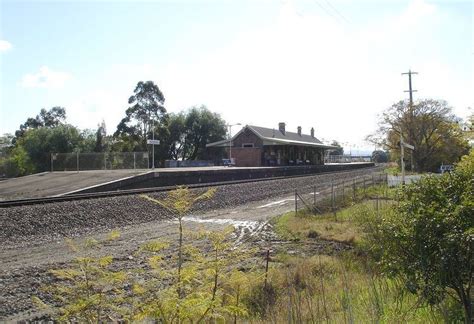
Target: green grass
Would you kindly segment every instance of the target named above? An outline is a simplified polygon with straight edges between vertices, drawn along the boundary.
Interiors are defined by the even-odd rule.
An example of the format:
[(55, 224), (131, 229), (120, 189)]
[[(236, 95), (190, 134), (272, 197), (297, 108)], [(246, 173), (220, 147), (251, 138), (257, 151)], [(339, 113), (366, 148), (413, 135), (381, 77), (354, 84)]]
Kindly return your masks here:
[[(269, 276), (269, 284), (276, 293), (276, 298), (272, 304), (268, 305), (266, 317), (255, 318), (252, 322), (265, 323), (270, 321), (276, 323), (288, 322), (289, 317), (295, 323), (327, 322), (334, 323), (443, 323), (443, 315), (441, 310), (422, 305), (417, 296), (406, 292), (400, 281), (377, 274), (360, 259), (356, 258), (353, 254), (337, 256), (317, 255), (307, 258), (289, 256), (284, 261), (284, 265), (271, 269)], [(442, 307), (448, 309), (449, 305), (445, 303)]]
[(358, 227), (355, 223), (352, 216), (357, 206), (353, 206), (339, 211), (337, 215), (336, 221), (332, 213), (328, 213), (320, 215), (312, 215), (305, 212), (300, 213), (296, 216), (294, 212), (290, 212), (280, 216), (276, 219), (274, 224), (276, 232), (283, 238), (287, 240), (300, 241), (304, 241), (318, 239), (329, 240), (346, 243), (354, 243), (360, 240), (362, 234)]
[[(456, 322), (459, 314), (448, 297), (439, 307), (428, 307), (421, 303), (418, 296), (408, 293), (398, 279), (388, 277), (379, 271), (364, 255), (364, 233), (378, 217), (382, 217), (389, 207), (389, 203), (380, 204), (377, 210), (374, 200), (368, 200), (338, 210), (336, 222), (332, 213), (315, 215), (305, 211), (297, 214), (293, 212), (287, 213), (274, 220), (274, 228), (282, 238), (304, 244), (321, 240), (328, 240), (352, 244), (358, 247), (352, 251), (331, 255), (315, 255), (307, 258), (286, 255), (278, 258), (283, 265), (274, 266), (270, 274), (270, 282), (279, 293), (276, 303), (269, 306), (268, 316), (262, 322), (269, 320), (273, 322), (287, 322), (290, 317), (293, 322), (370, 323), (431, 323)], [(369, 190), (376, 195), (381, 189), (376, 187)], [(255, 321), (260, 323), (262, 319)]]
[[(360, 243), (364, 235), (362, 223), (367, 220), (361, 219), (361, 215), (369, 210), (376, 210), (378, 202), (379, 212), (390, 203), (387, 199), (395, 195), (395, 190), (386, 188), (385, 186), (374, 186), (366, 188), (365, 194), (360, 189), (356, 195), (356, 199), (362, 202), (356, 203), (351, 199), (352, 195), (346, 195), (345, 201), (338, 201), (336, 215), (330, 210), (320, 214), (304, 210), (298, 211), (298, 215), (293, 212), (289, 212), (280, 216), (273, 220), (273, 223), (276, 231), (283, 239), (294, 241), (305, 241), (315, 239), (329, 240), (352, 244)], [(328, 202), (320, 201), (317, 206), (321, 210), (326, 210), (331, 209), (325, 207)], [(376, 200), (375, 199), (362, 201), (364, 196), (371, 197), (382, 197), (385, 195), (387, 198)], [(345, 207), (340, 208), (341, 205)]]

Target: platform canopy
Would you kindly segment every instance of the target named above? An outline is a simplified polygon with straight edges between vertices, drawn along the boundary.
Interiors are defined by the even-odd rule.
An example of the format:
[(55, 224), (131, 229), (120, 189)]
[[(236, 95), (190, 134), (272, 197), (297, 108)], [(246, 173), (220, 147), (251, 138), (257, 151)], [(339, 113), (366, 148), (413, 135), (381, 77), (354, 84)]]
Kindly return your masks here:
[(329, 145), (323, 144), (320, 140), (313, 136), (305, 134), (300, 134), (286, 131), (282, 133), (280, 130), (256, 126), (247, 125), (230, 139), (223, 140), (207, 144), (206, 147), (228, 147), (235, 138), (239, 137), (241, 133), (248, 129), (263, 141), (263, 146), (276, 145), (285, 145), (308, 146), (326, 149), (336, 149), (337, 147)]

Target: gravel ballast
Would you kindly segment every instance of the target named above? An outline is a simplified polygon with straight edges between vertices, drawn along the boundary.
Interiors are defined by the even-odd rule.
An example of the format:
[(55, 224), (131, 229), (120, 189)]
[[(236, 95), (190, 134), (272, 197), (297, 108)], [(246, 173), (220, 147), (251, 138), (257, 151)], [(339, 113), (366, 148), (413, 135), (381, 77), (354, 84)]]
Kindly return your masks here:
[[(64, 238), (69, 237), (81, 239), (86, 235), (101, 235), (113, 229), (124, 229), (121, 246), (109, 245), (105, 252), (121, 260), (121, 266), (133, 263), (129, 257), (141, 242), (146, 241), (149, 232), (166, 238), (175, 226), (167, 220), (174, 218), (171, 213), (155, 204), (137, 195), (112, 197), (3, 208), (0, 209), (0, 256), (8, 265), (0, 264), (0, 321), (4, 320), (13, 321), (37, 319), (42, 315), (35, 310), (31, 300), (32, 296), (46, 297), (39, 287), (54, 280), (47, 270), (64, 266), (73, 256), (58, 256), (64, 243)], [(337, 182), (351, 179), (378, 171), (376, 167), (345, 172), (322, 174), (310, 176), (218, 186), (215, 196), (210, 200), (200, 202), (193, 207), (192, 215), (199, 215), (214, 211), (221, 213), (218, 217), (234, 217), (226, 214), (229, 210), (251, 206), (269, 199), (285, 197), (292, 197), (296, 188), (300, 192), (310, 192), (315, 188), (319, 190), (330, 188), (332, 181)], [(261, 233), (246, 233), (251, 237), (249, 243), (255, 246), (275, 240), (270, 226), (260, 227)], [(333, 242), (315, 242), (306, 253), (315, 253), (328, 250), (343, 250), (348, 248)], [(275, 242), (276, 250), (288, 248), (285, 242)], [(167, 193), (154, 193), (149, 195), (158, 198), (163, 198)], [(259, 210), (250, 207), (251, 214), (259, 215)], [(204, 192), (206, 188), (192, 189), (199, 192)], [(275, 211), (269, 210), (270, 216)]]
[[(169, 212), (153, 203), (144, 199), (138, 195), (132, 195), (51, 203), (4, 208), (0, 209), (0, 245), (22, 244), (27, 245), (31, 243), (37, 244), (46, 241), (55, 240), (62, 237), (72, 237), (99, 231), (109, 230), (123, 226), (167, 219), (173, 217)], [(215, 196), (210, 200), (201, 202), (194, 206), (193, 213), (241, 205), (250, 202), (257, 201), (293, 193), (296, 188), (299, 192), (310, 191), (314, 188), (327, 188), (332, 181), (340, 181), (373, 173), (377, 168), (368, 168), (359, 170), (310, 176), (218, 186)], [(149, 196), (159, 198), (164, 197), (165, 193), (153, 193)], [(192, 190), (205, 191), (205, 188)], [(35, 237), (34, 242), (29, 239)]]

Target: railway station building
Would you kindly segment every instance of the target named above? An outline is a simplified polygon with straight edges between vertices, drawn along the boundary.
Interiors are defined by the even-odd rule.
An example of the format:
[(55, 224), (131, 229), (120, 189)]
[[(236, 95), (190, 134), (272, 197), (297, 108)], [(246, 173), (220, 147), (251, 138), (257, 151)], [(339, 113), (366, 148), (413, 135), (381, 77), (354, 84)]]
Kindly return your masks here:
[(285, 129), (285, 123), (279, 123), (278, 129), (274, 129), (256, 126), (247, 125), (230, 139), (207, 144), (211, 156), (219, 156), (218, 152), (223, 150), (227, 151), (226, 156), (232, 160), (235, 166), (242, 167), (283, 166), (312, 165), (320, 165), (324, 164), (324, 155), (326, 150), (335, 148), (332, 146), (326, 145), (316, 138), (314, 134), (314, 128), (312, 128), (309, 135), (302, 133), (302, 128), (298, 127), (296, 132), (290, 132)]

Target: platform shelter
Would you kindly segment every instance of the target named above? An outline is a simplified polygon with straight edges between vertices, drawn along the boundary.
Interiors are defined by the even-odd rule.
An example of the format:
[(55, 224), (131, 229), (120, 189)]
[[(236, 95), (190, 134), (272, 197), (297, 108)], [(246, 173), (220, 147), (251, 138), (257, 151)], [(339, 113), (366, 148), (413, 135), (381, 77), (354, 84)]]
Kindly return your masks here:
[(256, 126), (247, 125), (230, 139), (207, 144), (207, 147), (210, 152), (210, 156), (219, 156), (219, 150), (225, 150), (229, 158), (234, 162), (235, 166), (246, 167), (275, 166), (310, 165), (323, 165), (324, 161), (325, 151), (336, 147), (324, 144), (314, 136), (314, 128), (312, 128), (309, 135), (302, 133), (302, 128), (298, 127), (296, 132), (290, 132), (285, 130), (285, 123), (279, 123), (278, 129), (274, 129)]

